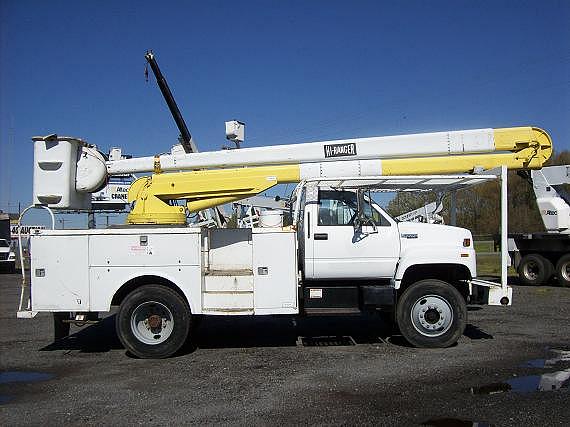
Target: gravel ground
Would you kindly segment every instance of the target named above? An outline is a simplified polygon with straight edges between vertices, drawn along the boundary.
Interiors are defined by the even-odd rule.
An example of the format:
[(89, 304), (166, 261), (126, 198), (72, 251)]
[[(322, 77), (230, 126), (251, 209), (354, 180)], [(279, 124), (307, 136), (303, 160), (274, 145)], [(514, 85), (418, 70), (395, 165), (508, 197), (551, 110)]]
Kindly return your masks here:
[[(535, 392), (540, 375), (570, 369), (570, 353), (566, 353), (567, 362), (542, 363), (553, 356), (552, 349), (570, 350), (570, 288), (546, 287), (515, 287), (513, 307), (470, 307), (467, 331), (456, 346), (446, 349), (427, 350), (410, 348), (398, 335), (386, 341), (387, 329), (376, 317), (334, 317), (294, 319), (290, 317), (228, 318), (205, 319), (184, 354), (165, 360), (139, 360), (128, 356), (115, 335), (113, 315), (94, 325), (72, 329), (72, 336), (53, 345), (51, 316), (41, 313), (33, 320), (17, 320), (15, 316), (20, 280), (18, 275), (0, 274), (0, 425), (27, 425), (80, 424), (84, 425), (171, 424), (364, 424), (387, 425), (471, 425), (474, 421), (498, 425), (570, 425), (570, 393), (568, 388)], [(303, 345), (300, 337), (329, 335), (351, 336), (356, 345)], [(322, 344), (335, 344), (330, 340), (316, 340)], [(510, 381), (512, 390), (506, 391), (505, 381)]]

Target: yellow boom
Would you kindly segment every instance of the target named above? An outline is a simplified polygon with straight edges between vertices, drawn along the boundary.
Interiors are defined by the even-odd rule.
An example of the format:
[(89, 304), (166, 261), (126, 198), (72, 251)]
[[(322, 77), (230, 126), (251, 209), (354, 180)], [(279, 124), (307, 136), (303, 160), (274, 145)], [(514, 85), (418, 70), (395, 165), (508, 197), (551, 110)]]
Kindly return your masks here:
[[(228, 155), (223, 154), (225, 168), (219, 168), (216, 153), (187, 154), (182, 160), (191, 164), (205, 164), (204, 169), (182, 172), (163, 173), (161, 169), (161, 158), (154, 158), (154, 175), (141, 178), (133, 183), (128, 194), (128, 200), (135, 203), (126, 222), (133, 224), (186, 224), (186, 211), (195, 212), (255, 195), (281, 183), (295, 183), (304, 179), (320, 177), (382, 175), (413, 175), (471, 173), (477, 168), (490, 169), (503, 165), (511, 169), (540, 169), (552, 154), (552, 140), (544, 130), (534, 127), (507, 128), (428, 134), (406, 135), (379, 138), (375, 142), (370, 139), (336, 141), (236, 150), (228, 162)], [(300, 153), (305, 149), (311, 153), (323, 153), (304, 157)], [(176, 200), (185, 200), (185, 206), (175, 205)], [(209, 155), (210, 165), (203, 159)]]

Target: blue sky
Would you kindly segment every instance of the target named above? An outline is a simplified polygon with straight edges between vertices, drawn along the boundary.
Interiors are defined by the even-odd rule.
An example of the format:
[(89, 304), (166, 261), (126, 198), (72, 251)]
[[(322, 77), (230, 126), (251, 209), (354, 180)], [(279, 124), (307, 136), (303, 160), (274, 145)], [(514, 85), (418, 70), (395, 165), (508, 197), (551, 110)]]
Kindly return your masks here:
[(224, 144), (224, 121), (235, 118), (246, 122), (246, 147), (351, 137), (532, 124), (548, 129), (558, 150), (570, 148), (570, 1), (282, 1), (208, 2), (188, 1), (0, 1), (0, 209), (11, 210), (31, 202), (33, 149), (30, 136), (52, 133), (81, 137), (105, 150), (115, 145), (138, 157), (167, 151), (179, 134), (152, 77), (147, 84), (144, 78), (144, 51), (153, 49), (200, 150), (217, 150)]

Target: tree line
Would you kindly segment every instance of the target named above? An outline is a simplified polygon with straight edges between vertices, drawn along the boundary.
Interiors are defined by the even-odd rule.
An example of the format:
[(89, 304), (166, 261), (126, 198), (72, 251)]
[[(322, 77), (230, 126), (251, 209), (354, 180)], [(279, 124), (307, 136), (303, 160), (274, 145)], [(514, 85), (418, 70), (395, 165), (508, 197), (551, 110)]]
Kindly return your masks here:
[[(494, 235), (499, 233), (500, 223), (500, 183), (496, 180), (457, 191), (456, 201), (457, 225), (471, 230), (474, 235)], [(524, 172), (508, 171), (508, 199), (509, 233), (527, 233), (545, 231), (536, 202), (532, 184), (529, 180), (530, 174), (526, 178)], [(387, 210), (390, 215), (395, 216), (411, 211), (434, 201), (441, 200), (444, 206), (443, 215), (445, 223), (450, 224), (450, 196), (429, 192), (424, 193), (399, 193), (387, 204)], [(547, 165), (557, 165), (570, 164), (570, 151), (565, 150), (553, 155)]]

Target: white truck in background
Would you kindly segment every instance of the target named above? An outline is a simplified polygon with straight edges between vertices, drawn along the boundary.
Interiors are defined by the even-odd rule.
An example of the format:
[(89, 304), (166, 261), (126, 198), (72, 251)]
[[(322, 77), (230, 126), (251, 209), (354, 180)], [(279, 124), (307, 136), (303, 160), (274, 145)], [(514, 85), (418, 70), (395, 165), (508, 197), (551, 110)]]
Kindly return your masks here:
[(564, 186), (570, 183), (570, 165), (544, 167), (539, 170), (533, 170), (524, 174), (533, 188), (540, 213), (546, 231), (534, 233), (509, 235), (509, 252), (513, 265), (517, 270), (521, 282), (528, 285), (536, 285), (545, 284), (555, 277), (562, 286), (570, 286), (570, 198)]
[(10, 241), (4, 239), (0, 239), (0, 270), (5, 271), (11, 272), (11, 273), (15, 272), (15, 266), (16, 258), (15, 253), (12, 249)]

